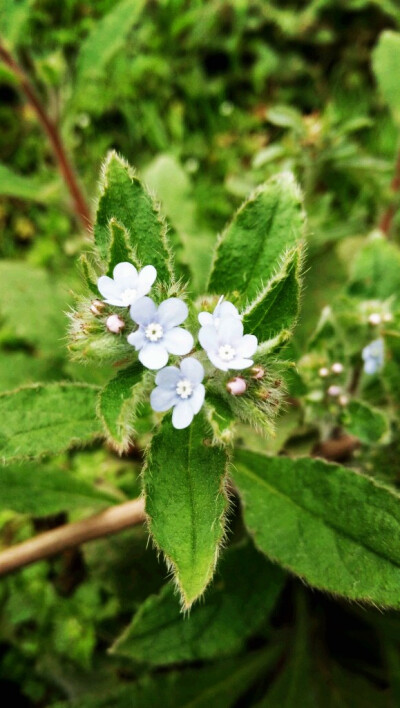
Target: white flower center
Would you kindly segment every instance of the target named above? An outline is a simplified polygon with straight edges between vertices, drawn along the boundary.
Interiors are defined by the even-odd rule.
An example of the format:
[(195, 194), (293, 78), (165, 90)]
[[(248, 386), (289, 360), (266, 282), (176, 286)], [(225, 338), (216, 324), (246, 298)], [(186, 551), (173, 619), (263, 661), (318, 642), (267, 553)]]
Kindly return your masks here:
[(137, 294), (137, 289), (127, 288), (120, 295), (121, 300), (123, 304), (123, 305), (128, 306), (132, 304), (136, 300)]
[(218, 354), (221, 360), (227, 362), (231, 361), (235, 356), (236, 352), (235, 350), (231, 345), (227, 344), (219, 347)]
[(145, 334), (146, 338), (152, 342), (156, 342), (160, 340), (163, 336), (163, 330), (162, 326), (158, 323), (153, 322), (148, 325), (145, 330)]
[(187, 379), (183, 379), (178, 382), (178, 383), (176, 387), (176, 392), (178, 396), (182, 399), (186, 399), (190, 397), (192, 395), (193, 391), (193, 387), (191, 381)]

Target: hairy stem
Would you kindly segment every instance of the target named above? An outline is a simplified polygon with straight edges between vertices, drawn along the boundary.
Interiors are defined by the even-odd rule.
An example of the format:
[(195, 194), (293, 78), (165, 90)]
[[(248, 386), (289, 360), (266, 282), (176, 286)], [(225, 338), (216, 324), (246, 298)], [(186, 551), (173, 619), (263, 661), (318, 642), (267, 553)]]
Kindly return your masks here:
[[(384, 234), (388, 236), (392, 225), (393, 219), (396, 213), (397, 208), (397, 204), (393, 201), (388, 207), (384, 213), (379, 224), (379, 227)], [(394, 196), (400, 192), (400, 149), (397, 158), (395, 168), (395, 172), (391, 184), (391, 190)]]
[(29, 540), (6, 549), (0, 553), (0, 577), (33, 563), (55, 555), (65, 550), (102, 537), (113, 534), (144, 522), (145, 518), (144, 499), (140, 498), (114, 506), (84, 520), (64, 525), (41, 534)]
[(35, 112), (39, 122), (48, 138), (63, 178), (72, 198), (75, 215), (88, 232), (91, 228), (91, 218), (90, 211), (85, 198), (80, 187), (74, 170), (68, 158), (57, 127), (47, 114), (39, 99), (34, 88), (25, 73), (9, 52), (0, 42), (0, 60), (2, 60), (17, 78), (19, 85), (27, 100)]

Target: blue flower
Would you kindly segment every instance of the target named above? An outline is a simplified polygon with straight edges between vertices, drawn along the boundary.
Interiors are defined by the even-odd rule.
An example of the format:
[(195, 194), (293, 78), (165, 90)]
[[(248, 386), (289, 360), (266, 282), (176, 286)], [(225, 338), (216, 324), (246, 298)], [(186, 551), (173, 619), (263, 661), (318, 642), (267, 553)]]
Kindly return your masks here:
[(114, 306), (127, 307), (131, 305), (136, 301), (146, 295), (150, 290), (157, 276), (157, 272), (153, 265), (146, 266), (138, 273), (137, 269), (129, 262), (121, 262), (114, 267), (113, 274), (113, 278), (106, 276), (101, 276), (98, 280), (98, 288), (106, 303)]
[(203, 326), (212, 325), (218, 330), (221, 320), (228, 316), (240, 319), (239, 313), (236, 307), (230, 302), (224, 300), (222, 295), (212, 314), (206, 311), (199, 313), (198, 318), (200, 325)]
[(166, 367), (159, 371), (155, 379), (157, 386), (151, 393), (150, 400), (153, 410), (160, 412), (173, 408), (172, 423), (176, 429), (182, 429), (188, 427), (192, 421), (195, 414), (199, 412), (203, 404), (205, 395), (205, 389), (202, 383), (204, 376), (204, 369), (200, 362), (193, 357), (189, 357), (182, 361), (179, 368), (172, 366)]
[(253, 360), (249, 358), (254, 354), (257, 348), (257, 336), (248, 334), (243, 335), (243, 325), (240, 319), (234, 315), (221, 318), (217, 328), (213, 325), (208, 325), (201, 327), (199, 334), (199, 340), (201, 345), (205, 350), (209, 359), (215, 367), (226, 372), (231, 369), (238, 370), (247, 368), (253, 365)]
[(144, 366), (150, 369), (160, 369), (166, 365), (168, 361), (169, 354), (182, 355), (189, 353), (193, 346), (193, 337), (188, 331), (178, 326), (188, 317), (188, 309), (185, 303), (177, 298), (170, 298), (162, 302), (158, 308), (151, 298), (143, 297), (132, 305), (130, 309), (130, 315), (133, 321), (139, 325), (139, 329), (128, 336), (128, 342), (139, 351), (139, 359)]
[(371, 375), (380, 371), (384, 364), (384, 343), (382, 337), (373, 341), (362, 350), (362, 358), (364, 362), (364, 372)]

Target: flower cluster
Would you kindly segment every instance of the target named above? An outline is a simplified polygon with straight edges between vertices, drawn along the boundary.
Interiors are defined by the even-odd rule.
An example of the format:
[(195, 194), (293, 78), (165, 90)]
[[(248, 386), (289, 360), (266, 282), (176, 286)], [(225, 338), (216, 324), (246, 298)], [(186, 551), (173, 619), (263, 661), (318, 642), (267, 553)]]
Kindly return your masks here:
[[(180, 298), (170, 297), (157, 305), (148, 295), (157, 275), (155, 267), (148, 265), (139, 271), (130, 263), (124, 262), (114, 266), (113, 277), (101, 276), (98, 280), (98, 288), (106, 304), (129, 309), (130, 318), (138, 327), (127, 336), (128, 343), (134, 347), (143, 366), (158, 371), (155, 380), (156, 386), (151, 393), (150, 402), (153, 410), (160, 412), (172, 409), (172, 423), (176, 429), (187, 428), (204, 403), (205, 388), (202, 382), (205, 374), (203, 365), (193, 356), (183, 359), (179, 366), (167, 366), (169, 355), (184, 356), (190, 353), (194, 346), (193, 335), (181, 326), (188, 317), (188, 307)], [(198, 339), (212, 365), (222, 371), (246, 369), (254, 364), (252, 357), (256, 351), (258, 343), (255, 335), (243, 334), (243, 325), (237, 308), (221, 297), (213, 313), (201, 312), (198, 316), (200, 327)], [(115, 313), (107, 319), (108, 330), (118, 335), (125, 328), (125, 322)]]

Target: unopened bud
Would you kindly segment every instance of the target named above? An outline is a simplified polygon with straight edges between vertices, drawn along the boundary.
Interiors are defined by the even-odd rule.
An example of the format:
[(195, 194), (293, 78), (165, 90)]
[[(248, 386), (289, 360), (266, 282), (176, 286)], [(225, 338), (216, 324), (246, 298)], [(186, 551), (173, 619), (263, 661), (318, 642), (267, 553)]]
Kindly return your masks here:
[(328, 388), (327, 392), (329, 396), (334, 397), (338, 397), (341, 393), (342, 391), (341, 387), (340, 387), (336, 385), (332, 385)]
[(376, 326), (382, 323), (382, 318), (380, 314), (378, 313), (371, 313), (368, 318), (368, 323), (373, 326)]
[(228, 392), (235, 396), (239, 396), (244, 394), (247, 389), (247, 384), (245, 380), (241, 377), (236, 377), (227, 382), (226, 387)]
[(326, 367), (321, 367), (318, 372), (320, 377), (324, 378), (328, 376), (329, 374), (329, 369)]
[(109, 332), (116, 334), (119, 334), (125, 327), (125, 322), (121, 319), (119, 315), (113, 314), (108, 317), (106, 322), (106, 326)]
[(345, 406), (347, 405), (349, 401), (349, 397), (345, 394), (343, 394), (339, 396), (338, 401), (340, 405), (344, 407)]
[(331, 369), (332, 373), (337, 374), (337, 375), (343, 373), (344, 368), (342, 364), (339, 362), (335, 362), (331, 367)]
[(259, 365), (255, 365), (257, 366), (252, 367), (250, 371), (251, 371), (251, 378), (255, 379), (256, 380), (260, 380), (264, 377), (265, 373), (265, 371), (263, 367)]
[(96, 299), (92, 303), (90, 307), (90, 310), (93, 315), (98, 316), (103, 312), (106, 306), (106, 304), (100, 300)]

